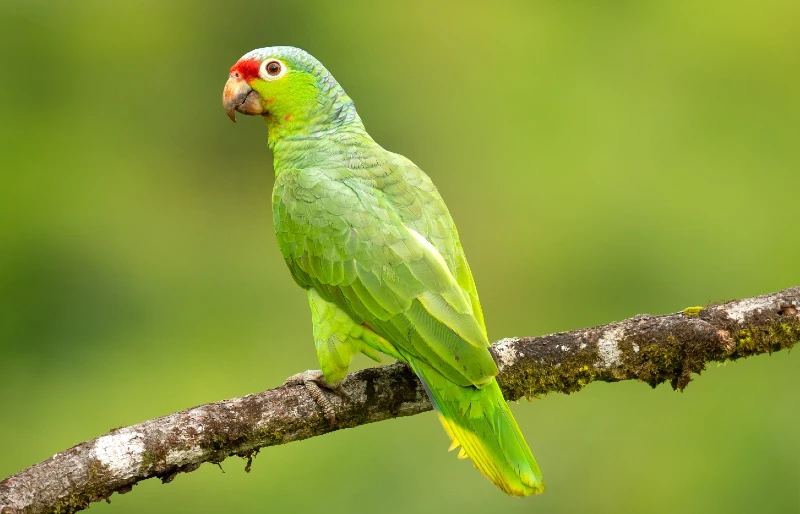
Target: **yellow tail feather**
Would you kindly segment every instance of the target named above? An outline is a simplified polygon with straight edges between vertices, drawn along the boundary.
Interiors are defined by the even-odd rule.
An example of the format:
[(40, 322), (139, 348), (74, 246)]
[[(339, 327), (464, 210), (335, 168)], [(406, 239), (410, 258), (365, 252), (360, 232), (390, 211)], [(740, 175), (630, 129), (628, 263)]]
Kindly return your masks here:
[(495, 380), (480, 389), (471, 386), (461, 387), (449, 381), (426, 363), (412, 361), (412, 366), (422, 380), (445, 430), (452, 440), (451, 450), (461, 446), (458, 458), (469, 457), (477, 469), (510, 496), (523, 496), (543, 493), (545, 488), (540, 470)]

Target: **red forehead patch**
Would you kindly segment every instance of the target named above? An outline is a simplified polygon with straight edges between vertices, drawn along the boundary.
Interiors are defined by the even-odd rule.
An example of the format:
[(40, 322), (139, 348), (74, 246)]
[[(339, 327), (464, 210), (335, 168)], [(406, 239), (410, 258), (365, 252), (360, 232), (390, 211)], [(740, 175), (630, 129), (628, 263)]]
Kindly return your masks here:
[(246, 60), (242, 60), (236, 63), (230, 70), (231, 76), (238, 73), (238, 78), (248, 81), (251, 79), (259, 77), (259, 70), (260, 64), (257, 59), (248, 59)]

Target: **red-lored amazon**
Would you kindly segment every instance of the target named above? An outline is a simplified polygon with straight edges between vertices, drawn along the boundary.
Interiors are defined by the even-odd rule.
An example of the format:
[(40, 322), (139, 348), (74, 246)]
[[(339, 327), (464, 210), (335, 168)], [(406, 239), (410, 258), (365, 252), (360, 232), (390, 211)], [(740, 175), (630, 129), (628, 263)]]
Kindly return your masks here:
[(429, 177), (408, 159), (383, 149), (368, 135), (352, 101), (329, 72), (311, 55), (293, 47), (269, 47), (248, 52), (232, 67), (222, 98), (228, 116), (235, 121), (235, 112), (263, 116), (267, 123), (276, 176), (273, 194), (274, 222), (279, 246), (294, 280), (307, 291), (312, 313), (313, 333), (321, 369), (328, 384), (337, 384), (345, 375), (353, 354), (361, 352), (377, 360), (379, 351), (409, 364), (421, 380), (453, 445), (462, 447), (459, 457), (470, 457), (477, 468), (506, 493), (517, 496), (542, 493), (544, 486), (539, 468), (494, 378), (498, 371), (492, 356), (477, 291), (454, 223), (441, 196)]

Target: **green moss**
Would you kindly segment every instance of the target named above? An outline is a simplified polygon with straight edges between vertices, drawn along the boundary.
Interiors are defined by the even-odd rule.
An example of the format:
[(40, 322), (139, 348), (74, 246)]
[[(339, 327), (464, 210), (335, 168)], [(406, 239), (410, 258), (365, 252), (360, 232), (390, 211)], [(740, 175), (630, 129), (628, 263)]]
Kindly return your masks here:
[(98, 461), (93, 461), (89, 467), (89, 475), (91, 480), (95, 478), (102, 473), (104, 467), (102, 463)]
[(93, 461), (89, 466), (89, 479), (87, 487), (82, 491), (70, 494), (66, 497), (61, 499), (53, 504), (50, 511), (56, 514), (71, 514), (77, 511), (87, 509), (91, 503), (104, 500), (109, 501), (108, 499), (114, 491), (107, 491), (102, 486), (98, 487), (93, 484), (103, 484), (103, 476), (107, 471), (106, 466), (99, 461)]
[(692, 307), (688, 307), (683, 310), (683, 313), (691, 317), (696, 317), (700, 314), (704, 307), (700, 306), (694, 306)]
[(674, 388), (678, 387), (677, 381), (685, 366), (686, 357), (677, 338), (669, 334), (662, 344), (638, 344), (639, 352), (633, 352), (631, 348), (634, 344), (630, 343), (624, 345), (625, 349), (623, 353), (625, 357), (622, 373), (627, 376), (636, 376), (638, 380), (646, 383), (654, 388), (659, 384), (668, 381), (672, 383)]
[(164, 461), (165, 455), (159, 455), (158, 452), (151, 450), (144, 450), (141, 455), (142, 460), (142, 464), (140, 469), (144, 470), (148, 470), (155, 467), (160, 463)]
[(524, 397), (529, 400), (554, 391), (569, 394), (580, 390), (599, 376), (599, 370), (593, 366), (600, 359), (595, 351), (578, 351), (570, 358), (563, 360), (556, 366), (546, 360), (538, 363), (529, 362), (526, 368), (519, 373), (506, 373), (499, 376), (498, 380), (506, 398), (513, 401)]
[(752, 338), (752, 332), (749, 330), (740, 330), (736, 338), (736, 347), (738, 351), (748, 353), (752, 353), (755, 349), (755, 345)]
[(246, 460), (246, 464), (244, 470), (246, 473), (250, 473), (252, 465), (253, 460), (257, 455), (260, 450), (259, 448), (246, 452), (239, 453), (236, 455)]
[(733, 335), (733, 339), (736, 346), (733, 358), (746, 357), (757, 354), (777, 351), (791, 348), (800, 341), (800, 318), (795, 317), (786, 319), (774, 319), (764, 324), (752, 325), (736, 331)]
[(612, 369), (598, 366), (600, 359), (594, 343), (582, 350), (561, 352), (564, 347), (558, 340), (547, 341), (547, 347), (556, 348), (555, 353), (545, 353), (536, 359), (525, 359), (522, 370), (518, 363), (513, 373), (502, 373), (498, 379), (507, 399), (534, 398), (552, 392), (570, 393), (578, 391), (591, 382), (597, 380), (610, 382), (635, 378), (654, 387), (668, 381), (674, 389), (681, 391), (690, 383), (694, 375), (704, 371), (708, 362), (719, 362), (792, 348), (800, 339), (800, 318), (791, 311), (765, 311), (749, 317), (743, 323), (732, 320), (725, 315), (716, 315), (700, 306), (687, 308), (683, 312), (688, 316), (696, 317), (708, 313), (707, 323), (703, 324), (677, 319), (670, 321), (652, 321), (652, 325), (627, 332), (626, 338), (618, 342), (620, 360)]
[(104, 498), (94, 498), (90, 493), (86, 492), (81, 494), (73, 494), (55, 503), (52, 507), (52, 512), (55, 514), (71, 514), (78, 511), (83, 510), (89, 507), (90, 503), (100, 500)]

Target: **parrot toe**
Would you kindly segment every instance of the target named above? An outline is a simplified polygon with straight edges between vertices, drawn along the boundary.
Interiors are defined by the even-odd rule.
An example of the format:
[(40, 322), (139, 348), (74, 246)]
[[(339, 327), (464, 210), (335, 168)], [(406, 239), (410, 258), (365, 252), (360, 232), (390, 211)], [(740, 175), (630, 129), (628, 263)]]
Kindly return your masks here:
[(284, 383), (284, 385), (303, 385), (305, 389), (315, 402), (323, 411), (326, 418), (329, 422), (331, 427), (335, 426), (336, 421), (334, 404), (329, 397), (331, 392), (339, 398), (345, 398), (346, 396), (340, 384), (331, 384), (326, 381), (322, 370), (308, 370), (289, 377)]

